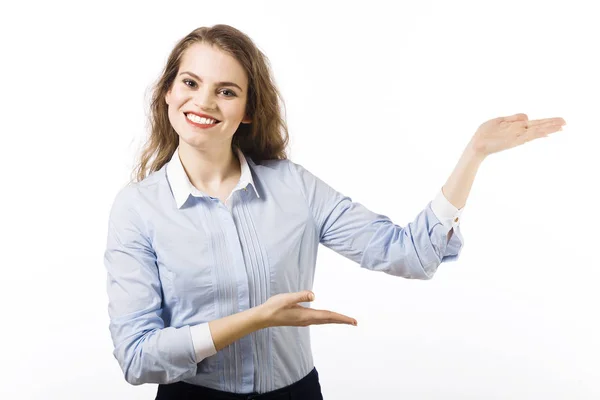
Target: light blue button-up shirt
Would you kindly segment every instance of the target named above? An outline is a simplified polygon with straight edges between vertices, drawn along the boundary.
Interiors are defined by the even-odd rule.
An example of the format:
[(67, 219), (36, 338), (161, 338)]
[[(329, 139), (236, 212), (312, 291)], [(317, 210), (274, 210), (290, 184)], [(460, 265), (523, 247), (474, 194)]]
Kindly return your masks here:
[[(445, 199), (441, 191), (406, 227), (397, 226), (385, 216), (374, 213), (333, 189), (300, 165), (288, 160), (272, 160), (257, 164), (237, 150), (242, 170), (239, 182), (225, 203), (198, 190), (190, 183), (176, 151), (170, 162), (140, 182), (130, 184), (118, 193), (111, 209), (104, 262), (108, 273), (107, 287), (109, 299), (110, 328), (116, 357), (128, 382), (133, 384), (186, 382), (219, 390), (242, 393), (271, 391), (295, 383), (314, 368), (308, 327), (276, 327), (259, 330), (235, 342), (218, 352), (207, 350), (206, 337), (212, 347), (208, 322), (260, 305), (274, 294), (312, 290), (318, 247), (320, 243), (368, 269), (406, 278), (430, 279), (441, 263), (458, 259), (463, 244), (458, 217), (461, 212)], [(449, 242), (446, 234), (454, 228)]]

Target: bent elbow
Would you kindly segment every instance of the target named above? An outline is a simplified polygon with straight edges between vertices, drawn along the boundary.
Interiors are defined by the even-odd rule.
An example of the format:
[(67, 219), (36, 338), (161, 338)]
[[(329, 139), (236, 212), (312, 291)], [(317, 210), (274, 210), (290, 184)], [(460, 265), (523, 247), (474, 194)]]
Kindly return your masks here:
[(150, 380), (147, 372), (144, 371), (143, 364), (139, 354), (134, 354), (136, 355), (130, 356), (129, 360), (120, 359), (119, 362), (122, 368), (124, 378), (126, 382), (134, 386), (138, 386), (147, 383), (155, 383)]
[(176, 381), (176, 379), (170, 379), (166, 371), (159, 371), (161, 370), (152, 371), (147, 368), (143, 368), (143, 366), (135, 367), (131, 366), (123, 371), (125, 381), (130, 384), (134, 386), (138, 386), (144, 384), (168, 384), (172, 383)]
[(150, 344), (146, 341), (145, 343), (129, 344), (126, 351), (119, 352), (115, 352), (116, 357), (121, 367), (125, 381), (132, 385), (136, 386), (148, 383), (155, 384), (170, 384), (191, 377), (195, 375), (197, 366), (194, 359), (193, 361), (187, 354), (183, 360), (174, 360), (180, 362), (173, 362), (173, 352), (171, 348), (168, 348), (158, 351), (155, 343)]
[(138, 386), (147, 383), (151, 383), (143, 379), (143, 376), (133, 374), (128, 372), (127, 370), (124, 374), (124, 379), (125, 377), (126, 382), (134, 386)]
[(419, 267), (415, 269), (418, 271), (415, 277), (416, 279), (425, 280), (432, 280), (435, 275), (437, 271), (437, 270), (441, 263), (437, 261), (433, 261), (428, 264), (425, 265), (419, 264)]
[(177, 381), (181, 378), (177, 376), (171, 376), (165, 371), (157, 370), (153, 371), (149, 369), (139, 368), (129, 368), (124, 371), (124, 378), (126, 382), (134, 386), (138, 386), (144, 384), (170, 384)]
[(142, 360), (141, 355), (136, 354), (126, 368), (123, 368), (123, 374), (126, 382), (134, 386), (138, 386), (144, 384), (169, 384), (178, 380), (179, 376), (173, 376), (165, 369), (159, 365), (155, 365), (153, 367), (147, 363), (151, 360)]

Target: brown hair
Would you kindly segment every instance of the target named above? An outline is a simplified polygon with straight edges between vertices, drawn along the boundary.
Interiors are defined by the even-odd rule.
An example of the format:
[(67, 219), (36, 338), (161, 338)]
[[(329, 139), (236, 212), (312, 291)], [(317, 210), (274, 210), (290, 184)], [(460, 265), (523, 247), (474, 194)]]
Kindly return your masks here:
[(248, 94), (246, 108), (246, 113), (253, 121), (249, 124), (240, 124), (232, 139), (232, 147), (237, 146), (256, 163), (272, 159), (287, 159), (286, 149), (289, 139), (287, 125), (282, 115), (280, 104), (284, 107), (284, 102), (273, 80), (268, 59), (247, 35), (228, 25), (219, 24), (211, 27), (203, 27), (195, 29), (176, 44), (169, 57), (161, 76), (153, 87), (149, 118), (150, 128), (150, 135), (141, 152), (138, 163), (132, 173), (132, 180), (141, 181), (151, 173), (160, 169), (169, 161), (178, 146), (179, 138), (169, 120), (165, 96), (172, 86), (179, 68), (181, 60), (186, 49), (196, 43), (204, 43), (215, 46), (232, 56), (242, 65), (248, 77)]

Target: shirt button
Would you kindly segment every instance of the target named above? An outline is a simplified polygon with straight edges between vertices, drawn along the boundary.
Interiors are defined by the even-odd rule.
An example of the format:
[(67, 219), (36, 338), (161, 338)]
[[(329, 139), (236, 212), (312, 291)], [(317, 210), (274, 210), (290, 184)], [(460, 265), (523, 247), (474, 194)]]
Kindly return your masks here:
[(454, 220), (454, 222), (458, 222), (459, 220), (459, 219), (457, 216)]

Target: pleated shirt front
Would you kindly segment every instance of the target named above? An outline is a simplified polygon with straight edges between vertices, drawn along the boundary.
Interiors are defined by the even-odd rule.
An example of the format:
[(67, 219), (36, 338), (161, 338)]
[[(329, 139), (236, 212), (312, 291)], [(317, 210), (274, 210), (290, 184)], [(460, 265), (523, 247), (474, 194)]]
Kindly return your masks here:
[[(256, 307), (275, 294), (312, 290), (318, 246), (322, 244), (368, 269), (406, 278), (430, 279), (441, 263), (458, 259), (463, 244), (457, 209), (446, 200), (441, 192), (418, 213), (413, 221), (403, 228), (336, 191), (300, 165), (288, 160), (271, 160), (257, 164), (238, 150), (242, 172), (240, 181), (225, 203), (194, 188), (187, 177), (176, 151), (170, 162), (140, 182), (131, 184), (119, 191), (111, 209), (104, 262), (107, 269), (110, 325), (115, 354), (128, 382), (133, 384), (186, 382), (235, 393), (267, 392), (292, 384), (308, 374), (314, 368), (308, 327), (276, 327), (259, 330), (216, 352), (210, 352), (208, 322)], [(446, 234), (454, 228), (449, 242)]]

